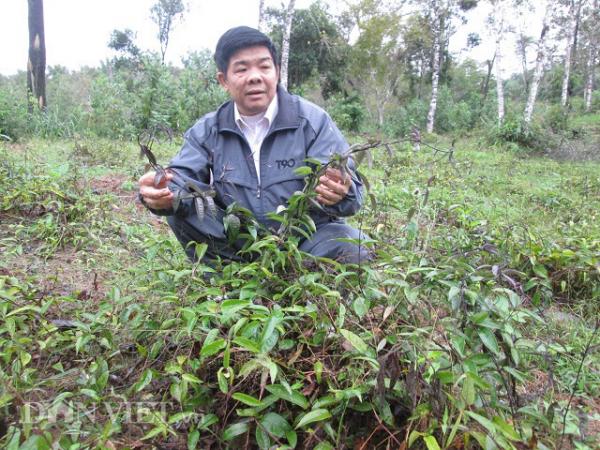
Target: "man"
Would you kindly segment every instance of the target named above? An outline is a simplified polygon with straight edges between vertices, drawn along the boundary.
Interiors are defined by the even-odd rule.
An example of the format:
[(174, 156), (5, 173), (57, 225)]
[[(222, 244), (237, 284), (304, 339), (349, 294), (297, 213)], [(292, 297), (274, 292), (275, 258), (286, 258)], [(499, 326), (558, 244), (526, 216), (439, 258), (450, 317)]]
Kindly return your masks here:
[[(170, 164), (165, 178), (158, 186), (154, 186), (154, 171), (140, 177), (140, 200), (155, 214), (168, 216), (168, 223), (190, 258), (196, 259), (193, 242), (204, 242), (209, 245), (205, 258), (239, 259), (236, 245), (228, 243), (223, 226), (223, 210), (233, 202), (250, 210), (260, 224), (274, 230), (277, 224), (266, 216), (286, 203), (294, 192), (302, 190), (305, 181), (293, 171), (304, 164), (305, 158), (314, 158), (326, 164), (333, 152), (341, 153), (348, 149), (348, 145), (330, 117), (319, 107), (297, 96), (291, 95), (278, 85), (279, 71), (274, 45), (266, 35), (250, 27), (236, 27), (226, 32), (219, 40), (215, 54), (218, 81), (232, 99), (217, 110), (202, 117), (186, 134), (182, 149)], [(310, 211), (318, 231), (301, 243), (299, 249), (317, 256), (331, 258), (356, 264), (367, 256), (365, 248), (350, 242), (338, 242), (338, 238), (358, 239), (365, 236), (344, 222), (343, 217), (357, 213), (362, 201), (362, 183), (352, 170), (350, 175), (335, 169), (328, 169), (318, 181), (316, 200), (321, 206)], [(191, 200), (182, 200), (174, 210), (174, 192), (184, 187), (189, 181), (201, 190), (215, 190), (216, 217), (208, 215), (201, 221), (195, 213)]]

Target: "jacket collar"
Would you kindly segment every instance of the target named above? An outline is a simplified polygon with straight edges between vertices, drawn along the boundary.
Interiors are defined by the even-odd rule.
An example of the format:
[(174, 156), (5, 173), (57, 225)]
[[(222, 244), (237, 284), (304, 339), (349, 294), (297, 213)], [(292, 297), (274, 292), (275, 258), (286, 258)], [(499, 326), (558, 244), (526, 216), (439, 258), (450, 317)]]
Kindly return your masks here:
[[(277, 88), (278, 108), (278, 112), (271, 126), (271, 131), (290, 128), (298, 128), (300, 125), (300, 120), (298, 102), (284, 89), (279, 84)], [(239, 134), (240, 132), (235, 122), (235, 109), (234, 102), (230, 100), (221, 106), (217, 112), (217, 121), (219, 131), (231, 131)]]

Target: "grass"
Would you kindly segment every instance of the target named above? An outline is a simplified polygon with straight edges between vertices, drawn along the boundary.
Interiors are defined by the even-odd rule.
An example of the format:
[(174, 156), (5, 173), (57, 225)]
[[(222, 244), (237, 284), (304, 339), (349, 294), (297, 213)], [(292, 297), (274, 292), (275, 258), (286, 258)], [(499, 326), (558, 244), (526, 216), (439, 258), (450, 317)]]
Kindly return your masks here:
[[(539, 448), (595, 448), (600, 436), (600, 362), (597, 327), (600, 299), (600, 163), (555, 161), (482, 146), (472, 139), (456, 143), (453, 157), (397, 146), (391, 155), (376, 149), (374, 168), (363, 168), (378, 204), (366, 206), (352, 221), (377, 241), (378, 257), (369, 267), (348, 267), (299, 254), (292, 239), (283, 242), (267, 237), (252, 243), (260, 257), (258, 262), (213, 268), (190, 264), (163, 221), (148, 214), (135, 200), (135, 182), (144, 169), (133, 144), (80, 138), (72, 141), (30, 141), (24, 144), (0, 144), (0, 316), (0, 446), (14, 448), (132, 448), (151, 445), (173, 448), (239, 448), (246, 447), (363, 448), (412, 446), (416, 448), (516, 448), (536, 442)], [(163, 163), (178, 148), (176, 143), (153, 148)]]

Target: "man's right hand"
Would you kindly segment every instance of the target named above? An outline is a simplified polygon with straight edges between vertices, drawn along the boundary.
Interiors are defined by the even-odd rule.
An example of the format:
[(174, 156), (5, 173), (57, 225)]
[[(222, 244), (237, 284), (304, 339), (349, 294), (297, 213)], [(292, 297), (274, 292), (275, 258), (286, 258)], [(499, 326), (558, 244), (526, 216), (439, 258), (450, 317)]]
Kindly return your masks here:
[(148, 172), (139, 179), (139, 192), (144, 201), (145, 204), (150, 208), (158, 210), (170, 209), (172, 207), (174, 195), (167, 187), (168, 183), (173, 179), (173, 173), (167, 169), (166, 171), (166, 175), (158, 186), (154, 186), (155, 172), (153, 171)]

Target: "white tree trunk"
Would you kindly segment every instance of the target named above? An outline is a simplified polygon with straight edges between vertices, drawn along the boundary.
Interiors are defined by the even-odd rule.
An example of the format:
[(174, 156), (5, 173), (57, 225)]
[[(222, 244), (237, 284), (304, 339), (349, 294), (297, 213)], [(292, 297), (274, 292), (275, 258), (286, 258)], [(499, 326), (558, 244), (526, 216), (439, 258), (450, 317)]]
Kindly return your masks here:
[[(596, 34), (592, 31), (588, 44), (589, 45), (586, 66), (586, 80), (584, 90), (584, 95), (585, 111), (590, 113), (591, 109), (592, 97), (594, 81), (594, 75), (596, 63), (597, 51), (596, 47), (598, 42)], [(599, 6), (598, 0), (594, 0), (592, 8), (592, 15), (598, 14)]]
[(590, 44), (588, 49), (587, 68), (587, 73), (585, 86), (584, 93), (585, 111), (590, 113), (591, 109), (592, 96), (594, 80), (595, 63), (596, 55), (596, 50), (594, 45)]
[(565, 53), (564, 70), (561, 99), (561, 104), (564, 108), (567, 104), (568, 98), (568, 91), (570, 76), (572, 52), (575, 34), (575, 30), (577, 23), (575, 2), (577, 0), (570, 0), (568, 15), (567, 43)]
[(265, 16), (265, 10), (264, 5), (265, 1), (264, 0), (260, 0), (259, 3), (259, 7), (258, 26), (258, 30), (262, 32), (264, 32), (265, 24), (266, 23)]
[(494, 4), (494, 32), (496, 33), (495, 50), (495, 64), (496, 86), (497, 96), (498, 118), (498, 126), (502, 125), (505, 113), (503, 82), (502, 71), (502, 42), (505, 25), (505, 11), (504, 0), (497, 0)]
[(435, 116), (437, 105), (438, 89), (440, 70), (441, 35), (442, 31), (439, 16), (440, 12), (435, 8), (439, 5), (435, 4), (434, 9), (434, 21), (433, 19), (434, 33), (432, 71), (432, 88), (431, 99), (427, 119), (427, 126), (426, 128), (428, 133), (432, 133), (435, 125)]
[(539, 86), (542, 77), (546, 46), (546, 35), (547, 35), (550, 13), (550, 1), (548, 1), (545, 7), (545, 11), (542, 25), (542, 29), (540, 37), (538, 41), (537, 49), (536, 66), (530, 86), (530, 90), (524, 114), (524, 123), (529, 124), (531, 120)]
[(291, 29), (294, 11), (295, 0), (289, 0), (288, 7), (286, 12), (284, 32), (282, 45), (281, 64), (280, 82), (282, 87), (287, 90), (288, 84), (288, 70), (289, 52)]

